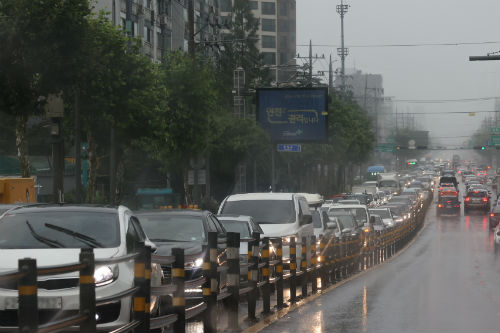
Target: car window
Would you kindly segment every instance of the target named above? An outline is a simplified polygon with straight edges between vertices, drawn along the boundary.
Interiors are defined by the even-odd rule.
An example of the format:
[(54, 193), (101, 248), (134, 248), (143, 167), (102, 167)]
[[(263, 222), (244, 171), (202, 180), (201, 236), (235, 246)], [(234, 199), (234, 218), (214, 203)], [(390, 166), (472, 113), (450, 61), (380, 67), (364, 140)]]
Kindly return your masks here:
[(315, 228), (323, 228), (322, 222), (321, 219), (320, 212), (318, 211), (313, 211), (311, 212), (312, 216), (313, 226)]
[(295, 222), (296, 218), (295, 208), (292, 200), (251, 200), (231, 201), (227, 200), (219, 213), (223, 214), (234, 215), (241, 215), (252, 216), (255, 222), (261, 224), (282, 224)]
[(251, 237), (250, 230), (248, 223), (246, 221), (228, 220), (222, 220), (221, 222), (227, 232), (235, 232), (240, 234), (240, 238), (249, 238)]
[(196, 216), (180, 214), (145, 214), (137, 214), (142, 226), (151, 241), (163, 241), (167, 242), (170, 241), (174, 242), (178, 241), (197, 242), (202, 242), (206, 240), (206, 230), (201, 216)]

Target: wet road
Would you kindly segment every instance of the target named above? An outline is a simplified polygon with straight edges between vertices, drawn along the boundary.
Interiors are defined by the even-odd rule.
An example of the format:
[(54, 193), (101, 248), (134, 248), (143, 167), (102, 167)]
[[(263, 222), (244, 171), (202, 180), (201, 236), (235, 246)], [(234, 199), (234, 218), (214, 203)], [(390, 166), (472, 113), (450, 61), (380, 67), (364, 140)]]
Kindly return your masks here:
[(463, 217), (463, 207), (461, 217), (436, 217), (435, 204), (430, 207), (426, 217), (426, 227), (415, 242), (405, 251), (395, 258), (316, 299), (292, 312), (265, 328), (262, 332), (453, 332), (500, 332), (500, 256), (494, 254), (493, 235), (488, 226), (488, 216), (478, 213)]

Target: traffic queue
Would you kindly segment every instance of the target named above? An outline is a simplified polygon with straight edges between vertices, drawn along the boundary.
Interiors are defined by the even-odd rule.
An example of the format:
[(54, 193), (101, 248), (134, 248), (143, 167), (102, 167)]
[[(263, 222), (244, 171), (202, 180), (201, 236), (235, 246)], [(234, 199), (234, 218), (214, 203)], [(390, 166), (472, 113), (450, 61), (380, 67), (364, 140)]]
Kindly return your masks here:
[[(248, 285), (253, 281), (264, 288), (266, 277), (268, 284), (279, 275), (290, 284), (304, 272), (315, 271), (316, 267), (332, 278), (329, 282), (355, 273), (380, 260), (388, 248), (394, 250), (397, 243), (417, 229), (417, 221), (421, 224), (425, 211), (433, 197), (434, 177), (420, 171), (405, 175), (386, 175), (384, 182), (367, 182), (358, 187), (359, 192), (339, 194), (325, 200), (319, 194), (297, 193), (250, 193), (230, 195), (222, 201), (217, 213), (195, 209), (176, 209), (170, 208), (134, 212), (123, 206), (117, 208), (73, 205), (30, 205), (11, 208), (0, 215), (0, 329), (15, 329), (19, 326), (18, 281), (1, 278), (18, 269), (18, 260), (27, 257), (35, 259), (38, 266), (70, 265), (81, 260), (80, 249), (92, 249), (96, 264), (92, 280), (95, 287), (95, 324), (99, 330), (115, 330), (131, 322), (135, 302), (128, 291), (134, 289), (134, 262), (124, 260), (137, 252), (141, 246), (147, 246), (156, 258), (150, 265), (151, 288), (159, 288), (174, 282), (178, 273), (171, 260), (163, 259), (171, 255), (174, 248), (183, 250), (184, 306), (196, 306), (205, 300), (203, 284), (207, 281), (204, 272), (210, 235), (216, 235), (216, 250), (214, 257), (218, 267), (214, 292), (223, 299), (229, 295), (228, 290), (235, 282), (229, 270), (221, 268), (235, 258), (239, 261), (239, 285)], [(68, 272), (62, 276), (48, 273), (38, 277), (36, 284), (39, 296), (37, 325), (48, 324), (56, 318), (74, 315), (80, 308), (78, 271)], [(164, 293), (152, 293), (146, 312), (152, 317), (163, 318), (175, 309), (178, 297), (163, 287)], [(229, 251), (228, 235), (239, 234), (238, 254)], [(251, 266), (250, 253), (259, 252), (257, 267)], [(250, 270), (258, 267), (256, 273)]]

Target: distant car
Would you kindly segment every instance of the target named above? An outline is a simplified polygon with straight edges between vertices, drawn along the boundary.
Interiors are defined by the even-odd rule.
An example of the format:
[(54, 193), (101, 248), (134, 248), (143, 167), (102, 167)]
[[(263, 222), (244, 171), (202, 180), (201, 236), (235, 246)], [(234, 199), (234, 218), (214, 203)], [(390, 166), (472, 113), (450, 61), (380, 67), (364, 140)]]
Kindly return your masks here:
[(490, 202), (487, 190), (477, 189), (479, 190), (469, 190), (466, 195), (464, 199), (464, 212), (467, 213), (471, 210), (474, 209), (482, 210), (484, 213), (488, 213), (490, 210)]
[[(115, 208), (106, 207), (71, 205), (42, 205), (15, 208), (0, 217), (0, 272), (18, 270), (18, 260), (26, 257), (35, 259), (39, 267), (48, 266), (69, 265), (79, 261), (79, 256), (82, 248), (92, 248), (96, 259), (105, 260), (123, 256), (137, 251), (137, 246), (142, 243), (155, 247), (145, 234), (135, 215), (123, 205)], [(39, 304), (44, 304), (39, 308), (40, 326), (61, 315), (79, 312), (79, 271), (60, 275), (39, 276), (37, 282)], [(134, 286), (134, 261), (128, 261), (118, 264), (96, 264), (94, 276), (96, 299), (116, 296)], [(97, 306), (96, 311), (97, 326), (99, 331), (110, 331), (131, 322), (133, 311), (132, 295), (106, 304)], [(17, 332), (18, 292), (17, 281), (0, 281), (0, 331)], [(162, 275), (161, 266), (152, 263), (151, 282), (156, 288), (161, 285)], [(151, 315), (160, 314), (160, 299), (153, 295), (149, 301)]]
[(496, 227), (499, 224), (500, 220), (500, 206), (497, 204), (492, 210), (489, 215), (489, 227), (492, 228)]
[(382, 207), (377, 207), (379, 208), (370, 208), (369, 210), (370, 216), (375, 215), (379, 216), (387, 227), (393, 227), (395, 224), (393, 215), (390, 209)]
[(314, 230), (314, 236), (315, 234), (317, 240), (319, 240), (321, 235), (324, 235), (327, 229), (327, 223), (331, 221), (330, 220), (327, 213), (327, 210), (321, 210), (311, 209), (312, 218)]
[(439, 197), (437, 206), (436, 213), (439, 216), (445, 214), (451, 214), (453, 215), (460, 216), (461, 207), (460, 202), (458, 196), (458, 194), (454, 195), (444, 195)]

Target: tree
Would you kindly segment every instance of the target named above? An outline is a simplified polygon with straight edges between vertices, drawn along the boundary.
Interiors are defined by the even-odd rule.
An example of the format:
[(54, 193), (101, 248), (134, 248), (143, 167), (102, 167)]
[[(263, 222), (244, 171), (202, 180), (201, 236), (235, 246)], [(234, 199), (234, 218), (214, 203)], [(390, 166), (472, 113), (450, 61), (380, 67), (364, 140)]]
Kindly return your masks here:
[(200, 157), (207, 153), (213, 139), (216, 115), (220, 112), (220, 108), (217, 104), (216, 81), (213, 68), (198, 57), (192, 58), (180, 52), (174, 52), (167, 55), (160, 67), (159, 79), (160, 89), (159, 104), (149, 124), (152, 129), (152, 136), (145, 138), (141, 140), (142, 147), (149, 152), (151, 157), (159, 161), (165, 166), (165, 170), (176, 168), (182, 170), (186, 203), (191, 203), (188, 184), (188, 171), (191, 159)]
[(90, 12), (88, 1), (84, 0), (64, 1), (60, 0), (4, 0), (0, 2), (0, 43), (2, 47), (0, 51), (0, 110), (16, 117), (16, 147), (23, 177), (29, 176), (29, 164), (26, 137), (28, 119), (31, 115), (43, 113), (44, 97), (51, 93), (58, 93), (71, 82), (73, 71), (76, 66), (75, 59), (80, 50), (85, 26), (85, 18)]

